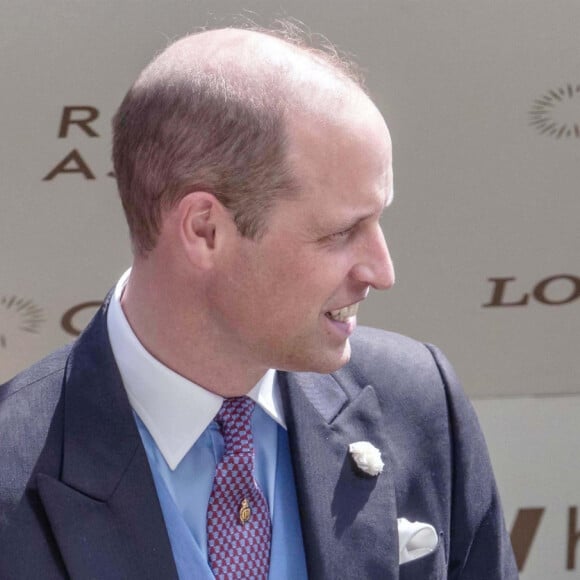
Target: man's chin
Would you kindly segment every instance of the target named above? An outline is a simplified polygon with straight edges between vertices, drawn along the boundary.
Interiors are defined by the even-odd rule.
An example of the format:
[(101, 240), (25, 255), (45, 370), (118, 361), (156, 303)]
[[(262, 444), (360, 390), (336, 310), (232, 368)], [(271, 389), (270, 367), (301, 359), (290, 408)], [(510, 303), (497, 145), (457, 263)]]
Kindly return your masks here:
[(341, 354), (337, 358), (328, 360), (329, 366), (323, 371), (318, 371), (320, 372), (329, 373), (334, 372), (346, 365), (349, 361), (351, 357), (351, 348), (350, 341), (347, 339)]

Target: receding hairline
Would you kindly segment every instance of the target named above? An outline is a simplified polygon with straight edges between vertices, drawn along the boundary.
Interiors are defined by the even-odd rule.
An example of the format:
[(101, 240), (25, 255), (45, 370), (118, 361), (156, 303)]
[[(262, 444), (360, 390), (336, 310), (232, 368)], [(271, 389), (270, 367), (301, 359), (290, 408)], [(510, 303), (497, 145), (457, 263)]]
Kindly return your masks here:
[(341, 64), (334, 64), (326, 52), (311, 49), (308, 45), (301, 45), (272, 34), (270, 30), (256, 30), (240, 28), (224, 28), (195, 32), (175, 41), (159, 54), (141, 73), (134, 84), (135, 89), (156, 83), (183, 80), (193, 74), (215, 75), (217, 82), (225, 77), (232, 86), (238, 84), (246, 96), (253, 88), (256, 99), (283, 98), (287, 109), (299, 108), (317, 110), (323, 108), (328, 112), (328, 105), (322, 95), (341, 101), (350, 93), (366, 93), (362, 80), (349, 72), (341, 59), (337, 56)]

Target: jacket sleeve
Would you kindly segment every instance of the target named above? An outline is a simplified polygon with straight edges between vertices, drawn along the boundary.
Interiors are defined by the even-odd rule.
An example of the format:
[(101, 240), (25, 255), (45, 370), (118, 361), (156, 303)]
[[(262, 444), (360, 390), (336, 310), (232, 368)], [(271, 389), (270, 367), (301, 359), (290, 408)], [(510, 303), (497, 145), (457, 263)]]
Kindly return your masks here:
[(452, 481), (451, 518), (448, 575), (448, 580), (515, 580), (519, 577), (508, 533), (506, 529), (500, 501), (485, 441), (476, 414), (463, 391), (451, 366), (442, 353), (435, 347), (428, 345), (438, 367), (446, 391), (449, 419), (452, 465)]

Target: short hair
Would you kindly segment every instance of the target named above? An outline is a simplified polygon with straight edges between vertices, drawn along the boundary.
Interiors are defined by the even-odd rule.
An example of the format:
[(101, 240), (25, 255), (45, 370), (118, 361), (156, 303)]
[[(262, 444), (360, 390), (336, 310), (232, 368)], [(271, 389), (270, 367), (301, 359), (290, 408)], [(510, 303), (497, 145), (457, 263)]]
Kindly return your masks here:
[[(196, 57), (195, 52), (188, 48), (188, 42), (196, 33), (173, 43), (147, 66), (126, 95), (113, 120), (113, 157), (114, 171), (135, 254), (145, 255), (154, 248), (160, 231), (163, 212), (174, 207), (188, 192), (209, 191), (230, 211), (241, 235), (255, 240), (266, 231), (268, 213), (277, 199), (296, 195), (300, 188), (288, 160), (288, 125), (286, 121), (290, 100), (299, 98), (286, 78), (288, 68), (260, 71), (248, 67), (224, 66)], [(364, 90), (362, 80), (352, 62), (327, 42), (318, 47), (311, 46), (302, 30), (293, 24), (284, 23), (278, 30), (253, 27), (250, 31), (276, 37), (297, 54), (302, 54), (341, 82), (351, 83)]]

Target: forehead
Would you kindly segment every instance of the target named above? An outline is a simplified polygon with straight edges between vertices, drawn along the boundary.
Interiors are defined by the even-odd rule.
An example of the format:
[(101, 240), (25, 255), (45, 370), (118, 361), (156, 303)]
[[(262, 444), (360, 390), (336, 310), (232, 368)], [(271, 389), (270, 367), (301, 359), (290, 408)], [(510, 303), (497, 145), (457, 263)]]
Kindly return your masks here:
[(326, 209), (344, 207), (346, 212), (350, 206), (357, 207), (366, 202), (382, 208), (389, 203), (392, 196), (392, 156), (390, 135), (381, 114), (365, 95), (347, 101), (328, 103), (328, 112), (294, 114), (289, 125), (289, 162), (297, 180), (303, 202), (326, 204)]

